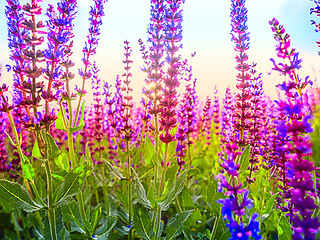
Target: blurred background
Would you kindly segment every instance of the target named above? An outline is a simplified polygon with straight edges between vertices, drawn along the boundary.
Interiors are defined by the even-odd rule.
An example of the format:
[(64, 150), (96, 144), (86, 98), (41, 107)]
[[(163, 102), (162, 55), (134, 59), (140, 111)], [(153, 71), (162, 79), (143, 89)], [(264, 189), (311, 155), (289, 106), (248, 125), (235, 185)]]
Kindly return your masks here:
[[(234, 91), (236, 71), (235, 53), (230, 33), (230, 1), (206, 0), (186, 0), (183, 6), (183, 42), (182, 58), (187, 58), (192, 66), (194, 75), (197, 80), (197, 92), (204, 100), (206, 96), (213, 96), (214, 85), (218, 86), (220, 96), (224, 95), (225, 89), (229, 84)], [(303, 59), (302, 67), (299, 73), (301, 77), (310, 76), (314, 81), (319, 74), (320, 64), (316, 41), (320, 38), (320, 33), (316, 33), (310, 22), (311, 18), (320, 22), (314, 15), (310, 15), (310, 8), (315, 6), (313, 1), (303, 0), (247, 0), (248, 18), (247, 22), (250, 39), (249, 61), (257, 62), (257, 71), (262, 73), (265, 91), (269, 96), (276, 97), (275, 85), (282, 80), (275, 71), (270, 75), (272, 64), (269, 58), (276, 58), (275, 51), (276, 43), (268, 23), (273, 17), (277, 18), (291, 36), (291, 44), (300, 54)], [(147, 27), (149, 22), (150, 6), (150, 0), (109, 0), (105, 6), (105, 12), (97, 54), (92, 58), (101, 70), (100, 77), (102, 81), (106, 81), (113, 85), (117, 75), (123, 75), (123, 41), (128, 40), (132, 48), (132, 58), (134, 62), (132, 68), (133, 77), (132, 82), (135, 100), (139, 101), (144, 83), (145, 75), (140, 69), (143, 64), (137, 39), (141, 38), (147, 44)], [(81, 66), (82, 50), (88, 32), (89, 23), (88, 21), (90, 6), (94, 2), (91, 0), (78, 0), (78, 12), (75, 22), (75, 43), (73, 59), (77, 66), (72, 69), (75, 74)], [(11, 64), (9, 57), (9, 50), (7, 46), (7, 31), (5, 11), (6, 1), (0, 0), (0, 61), (1, 65)], [(2, 82), (11, 83), (10, 73), (3, 71)], [(47, 9), (48, 4), (56, 5), (57, 0), (48, 0), (41, 3), (43, 9)], [(80, 85), (80, 78), (77, 76), (72, 83)], [(196, 55), (192, 59), (190, 54), (195, 51)], [(87, 89), (91, 88), (91, 84), (87, 82)], [(22, 0), (21, 5), (30, 2)], [(87, 99), (92, 98), (88, 93)]]

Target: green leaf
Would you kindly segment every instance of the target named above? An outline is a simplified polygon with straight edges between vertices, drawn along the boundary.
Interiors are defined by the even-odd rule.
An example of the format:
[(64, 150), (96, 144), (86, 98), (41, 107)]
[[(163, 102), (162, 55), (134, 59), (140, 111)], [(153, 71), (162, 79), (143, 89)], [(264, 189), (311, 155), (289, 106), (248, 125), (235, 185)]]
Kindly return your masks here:
[(229, 231), (228, 229), (227, 231), (226, 231), (220, 236), (219, 240), (229, 240), (232, 236), (230, 232)]
[(204, 158), (205, 157), (208, 150), (209, 149), (208, 146), (206, 147), (197, 153), (197, 154), (193, 159), (193, 160), (200, 159)]
[(34, 181), (36, 187), (40, 196), (42, 199), (46, 198), (47, 194), (46, 188), (46, 184), (42, 177), (39, 175), (38, 174)]
[(254, 206), (255, 208), (258, 212), (259, 214), (261, 211), (259, 201), (257, 197), (253, 194), (250, 193), (250, 196), (253, 198), (254, 202)]
[(4, 231), (5, 235), (5, 238), (2, 239), (6, 240), (14, 240), (18, 239), (17, 235), (9, 230), (8, 229), (4, 229), (5, 233)]
[(282, 234), (279, 234), (279, 240), (283, 240), (292, 239), (292, 234), (291, 227), (287, 218), (283, 216), (280, 219), (279, 223), (277, 224), (280, 226), (282, 230)]
[(53, 138), (50, 134), (46, 133), (46, 150), (46, 158), (49, 159), (53, 159), (60, 156), (61, 153), (60, 150), (56, 144), (56, 143)]
[(184, 236), (184, 239), (189, 240), (194, 240), (194, 239), (191, 234), (191, 230), (187, 227), (183, 225), (182, 227), (182, 231)]
[(102, 209), (100, 204), (95, 210), (91, 218), (92, 229), (93, 228), (94, 230), (97, 226), (99, 222), (101, 215)]
[(57, 205), (58, 205), (63, 202), (66, 198), (73, 196), (80, 192), (80, 191), (84, 184), (84, 180), (86, 173), (86, 163), (84, 163), (77, 166), (69, 172), (68, 173), (65, 177), (64, 181), (61, 186), (61, 191), (60, 198), (57, 203)]
[(80, 130), (82, 130), (85, 125), (84, 119), (85, 103), (83, 100), (81, 110), (81, 115), (79, 125), (75, 127), (69, 127), (69, 131), (72, 133), (76, 132)]
[(62, 154), (55, 158), (55, 162), (58, 167), (63, 170), (67, 172), (70, 171), (69, 157), (67, 153), (63, 152), (62, 153)]
[(22, 209), (27, 212), (33, 212), (38, 210), (42, 208), (43, 207), (39, 205), (32, 200), (28, 192), (24, 187), (17, 183), (1, 179), (0, 182), (0, 199), (1, 206), (3, 201), (6, 201), (10, 203), (14, 208), (15, 209)]
[(63, 217), (65, 221), (69, 221), (71, 225), (71, 231), (76, 231), (81, 233), (85, 233), (86, 230), (85, 229), (82, 223), (82, 219), (80, 213), (79, 207), (77, 202), (76, 201), (72, 199), (72, 200), (63, 201), (65, 202), (62, 205)]
[(167, 210), (171, 202), (177, 197), (179, 193), (183, 190), (187, 175), (187, 171), (185, 169), (184, 171), (180, 173), (178, 177), (176, 177), (176, 181), (172, 185), (171, 191), (167, 194), (165, 195), (163, 203), (160, 204), (162, 208), (163, 211)]
[[(62, 111), (64, 111), (64, 114), (66, 117), (65, 110), (64, 108), (61, 112), (61, 108), (58, 113), (56, 121), (55, 120), (55, 125), (56, 129), (63, 130), (63, 131), (67, 131), (67, 130), (64, 123), (63, 118)], [(66, 119), (67, 122), (69, 120)], [(68, 122), (67, 123), (68, 126)]]
[(83, 219), (83, 224), (85, 227), (90, 233), (91, 235), (93, 233), (93, 229), (90, 223), (87, 219)]
[(181, 205), (182, 210), (187, 210), (195, 207), (194, 206), (193, 200), (189, 193), (187, 188), (185, 187), (182, 192), (181, 192), (177, 198), (178, 200), (179, 198), (180, 207)]
[(264, 209), (264, 213), (263, 211), (264, 214), (269, 214), (271, 212), (273, 205), (274, 202), (276, 197), (277, 197), (278, 193), (275, 193), (275, 195), (274, 193), (268, 201)]
[(36, 140), (34, 144), (34, 146), (32, 150), (32, 156), (36, 158), (43, 159), (43, 156), (41, 155), (40, 150), (38, 145), (38, 141)]
[(193, 169), (189, 169), (187, 172), (187, 176), (190, 177), (198, 176), (200, 174), (200, 170), (197, 168), (191, 168)]
[(25, 156), (22, 152), (22, 157), (21, 166), (23, 175), (27, 180), (32, 181), (35, 179), (35, 172), (27, 156)]
[(138, 204), (134, 206), (134, 213), (133, 220), (136, 233), (143, 239), (147, 240), (151, 240), (155, 235), (155, 234), (152, 228), (151, 218), (148, 212), (148, 210), (141, 205), (139, 204)]
[(211, 208), (212, 206), (212, 200), (214, 196), (217, 192), (217, 182), (212, 174), (211, 176), (210, 174), (209, 182), (208, 180), (208, 185), (206, 193), (207, 203)]
[(144, 159), (146, 164), (149, 165), (152, 163), (156, 163), (155, 165), (161, 165), (159, 161), (158, 164), (157, 164), (156, 159), (155, 147), (152, 143), (150, 138), (148, 137), (146, 137), (144, 147), (145, 145), (145, 150)]
[(189, 217), (184, 223), (184, 225), (190, 228), (197, 228), (198, 226), (197, 222), (202, 220), (202, 215), (199, 209), (194, 209), (194, 210)]
[(251, 149), (250, 150), (250, 145), (248, 145), (243, 152), (240, 158), (240, 172), (243, 172), (247, 170), (249, 166), (250, 155)]
[(152, 208), (150, 202), (147, 198), (147, 196), (144, 188), (140, 180), (138, 175), (134, 170), (132, 167), (132, 171), (134, 172), (135, 178), (135, 183), (136, 189), (138, 200), (138, 202), (148, 209), (152, 210)]
[(106, 169), (108, 172), (108, 173), (121, 180), (124, 179), (125, 179), (120, 172), (118, 168), (114, 166), (108, 161), (104, 159), (102, 159), (105, 164), (106, 168)]
[(218, 203), (216, 202), (220, 199), (226, 198), (224, 197), (226, 196), (222, 193), (220, 192), (216, 192), (218, 193), (215, 193), (211, 199), (209, 200), (210, 204), (209, 205), (211, 206), (212, 212), (214, 215), (215, 216), (219, 217), (221, 214), (221, 205)]
[(188, 218), (192, 212), (194, 210), (187, 210), (189, 211), (185, 211), (179, 214), (178, 215), (175, 220), (168, 225), (166, 231), (167, 233), (166, 240), (170, 240), (182, 234), (182, 228), (183, 224)]
[(102, 222), (104, 222), (102, 226), (98, 229), (95, 231), (94, 235), (100, 240), (105, 239), (107, 240), (110, 232), (116, 224), (117, 222), (117, 217), (113, 216), (107, 216), (105, 220)]

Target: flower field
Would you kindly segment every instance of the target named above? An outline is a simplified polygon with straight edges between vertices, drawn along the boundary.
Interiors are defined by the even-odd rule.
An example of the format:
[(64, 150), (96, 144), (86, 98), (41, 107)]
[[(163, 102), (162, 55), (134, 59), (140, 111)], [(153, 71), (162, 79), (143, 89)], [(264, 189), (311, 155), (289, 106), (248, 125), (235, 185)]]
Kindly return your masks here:
[[(133, 100), (132, 47), (128, 40), (123, 41), (123, 72), (115, 80), (103, 79), (100, 73), (101, 66), (93, 60), (103, 39), (100, 34), (105, 12), (108, 5), (106, 0), (93, 0), (90, 12), (88, 33), (82, 51), (82, 66), (77, 71), (74, 61), (74, 31), (78, 8), (76, 0), (58, 0), (56, 5), (40, 0), (6, 0), (7, 34), (11, 60), (6, 69), (12, 77), (13, 84), (2, 76), (0, 80), (0, 239), (12, 240), (33, 239), (53, 240), (76, 239), (130, 239), (158, 240), (184, 239), (191, 240), (262, 239), (320, 239), (320, 89), (311, 77), (298, 74), (303, 62), (298, 50), (292, 46), (290, 36), (276, 18), (270, 19), (270, 35), (274, 36), (276, 58), (270, 59), (273, 66), (271, 72), (282, 75), (281, 82), (274, 83), (279, 95), (274, 99), (265, 93), (261, 74), (257, 70), (257, 64), (247, 55), (250, 43), (247, 15), (246, 0), (230, 0), (230, 29), (235, 57), (234, 66), (237, 71), (233, 84), (237, 90), (213, 88), (212, 98), (199, 96), (196, 90), (197, 81), (189, 60), (181, 55), (183, 32), (183, 0), (150, 0), (150, 21), (146, 30), (148, 38), (138, 40), (143, 63), (140, 67), (145, 76), (141, 102)], [(310, 23), (320, 32), (320, 0), (313, 0), (314, 7), (309, 10), (315, 20)]]

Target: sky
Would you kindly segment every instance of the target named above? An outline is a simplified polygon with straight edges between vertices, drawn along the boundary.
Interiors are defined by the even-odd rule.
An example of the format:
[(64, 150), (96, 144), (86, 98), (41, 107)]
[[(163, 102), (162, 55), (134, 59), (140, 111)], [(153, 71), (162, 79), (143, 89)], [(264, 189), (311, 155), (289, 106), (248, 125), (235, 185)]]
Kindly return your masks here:
[[(234, 45), (231, 41), (230, 10), (230, 1), (222, 0), (186, 0), (182, 6), (183, 12), (183, 48), (181, 52), (182, 58), (187, 58), (193, 69), (194, 76), (197, 80), (197, 92), (204, 100), (206, 96), (213, 96), (215, 84), (218, 88), (220, 97), (224, 94), (225, 88), (229, 85), (235, 91), (236, 78)], [(248, 30), (250, 34), (250, 48), (248, 52), (249, 60), (257, 63), (257, 71), (262, 73), (265, 91), (268, 95), (276, 96), (275, 84), (280, 83), (281, 79), (276, 72), (271, 73), (272, 64), (269, 58), (276, 58), (275, 51), (276, 42), (273, 38), (273, 34), (268, 23), (273, 17), (277, 18), (291, 36), (292, 45), (304, 60), (300, 72), (301, 77), (309, 76), (313, 80), (319, 75), (320, 65), (316, 41), (320, 38), (320, 33), (316, 33), (310, 22), (311, 18), (320, 22), (314, 15), (310, 15), (310, 8), (314, 6), (313, 1), (303, 0), (247, 0), (246, 4), (248, 11)], [(145, 43), (147, 39), (147, 28), (150, 16), (150, 0), (108, 0), (105, 6), (105, 12), (97, 55), (93, 57), (100, 69), (100, 78), (113, 86), (117, 75), (123, 75), (123, 41), (128, 40), (133, 50), (132, 54), (133, 64), (132, 70), (133, 76), (132, 81), (134, 99), (139, 100), (141, 96), (141, 91), (144, 86), (145, 75), (140, 69), (143, 64), (138, 43), (140, 37)], [(73, 71), (77, 73), (77, 68), (82, 67), (81, 61), (82, 55), (81, 51), (88, 33), (89, 22), (88, 21), (90, 6), (94, 2), (91, 0), (79, 0), (77, 16), (75, 22), (75, 44), (73, 61), (77, 64)], [(6, 1), (0, 0), (0, 64), (11, 64), (9, 57), (9, 50), (7, 46), (6, 19), (4, 12)], [(7, 83), (11, 83), (10, 73), (4, 73), (1, 80)], [(46, 9), (48, 3), (55, 5), (56, 0), (48, 0), (41, 3), (42, 7)], [(74, 79), (74, 84), (80, 84), (80, 77)], [(196, 51), (195, 57), (191, 58), (191, 54)], [(89, 82), (85, 84), (89, 89), (91, 85)], [(23, 4), (30, 1), (20, 0)]]

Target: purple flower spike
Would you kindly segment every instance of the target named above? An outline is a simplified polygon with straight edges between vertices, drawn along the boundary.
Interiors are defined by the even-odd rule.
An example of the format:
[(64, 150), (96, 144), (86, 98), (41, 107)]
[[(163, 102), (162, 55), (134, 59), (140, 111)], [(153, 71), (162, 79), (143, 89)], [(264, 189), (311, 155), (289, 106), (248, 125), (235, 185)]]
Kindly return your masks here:
[(238, 72), (237, 79), (238, 82), (236, 86), (241, 92), (236, 95), (235, 110), (233, 114), (234, 120), (234, 129), (237, 143), (240, 147), (248, 144), (248, 140), (244, 137), (246, 133), (251, 127), (251, 114), (249, 110), (251, 106), (250, 100), (252, 96), (249, 89), (251, 85), (251, 81), (250, 66), (247, 62), (248, 60), (248, 56), (246, 52), (249, 48), (249, 34), (247, 31), (247, 10), (245, 6), (245, 0), (231, 0), (231, 25), (232, 29), (231, 33), (235, 46), (234, 50), (238, 53), (236, 60), (238, 64), (236, 68)]
[(179, 78), (179, 72), (181, 65), (180, 57), (176, 55), (178, 51), (182, 46), (178, 43), (182, 40), (182, 10), (178, 9), (181, 7), (181, 0), (168, 0), (166, 7), (164, 10), (164, 19), (165, 23), (164, 26), (165, 37), (165, 50), (167, 54), (166, 60), (169, 66), (165, 77), (163, 82), (165, 86), (163, 90), (163, 98), (160, 103), (161, 108), (160, 131), (162, 130), (165, 132), (160, 135), (160, 140), (165, 143), (169, 143), (176, 138), (169, 132), (176, 126), (177, 121), (176, 116), (176, 107), (178, 103), (177, 96), (177, 89), (180, 85)]
[[(287, 137), (283, 158), (285, 159), (283, 167), (288, 169), (286, 177), (290, 177), (289, 181), (285, 180), (290, 188), (287, 197), (292, 199), (288, 207), (283, 207), (284, 211), (289, 211), (289, 215), (291, 219), (293, 233), (293, 239), (315, 239), (315, 234), (320, 228), (320, 224), (317, 217), (312, 219), (311, 215), (317, 206), (314, 202), (313, 193), (314, 191), (312, 175), (314, 171), (314, 164), (307, 159), (308, 156), (312, 156), (312, 144), (307, 133), (313, 131), (309, 122), (311, 117), (309, 111), (307, 99), (302, 90), (307, 86), (308, 82), (307, 77), (303, 82), (296, 73), (300, 66), (301, 60), (298, 59), (298, 53), (294, 53), (295, 49), (289, 50), (290, 44), (289, 34), (286, 34), (284, 29), (275, 18), (270, 23), (272, 31), (275, 33), (275, 38), (278, 43), (277, 51), (280, 58), (287, 59), (291, 65), (277, 64), (273, 61), (275, 68), (272, 69), (279, 72), (284, 76), (288, 75), (287, 81), (278, 87), (285, 92), (285, 99), (277, 101), (278, 111), (281, 113), (282, 119), (278, 121), (278, 129), (281, 129), (281, 137)], [(287, 168), (290, 166), (290, 170)]]

